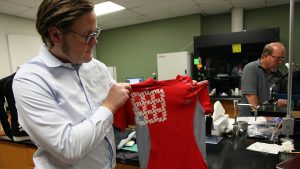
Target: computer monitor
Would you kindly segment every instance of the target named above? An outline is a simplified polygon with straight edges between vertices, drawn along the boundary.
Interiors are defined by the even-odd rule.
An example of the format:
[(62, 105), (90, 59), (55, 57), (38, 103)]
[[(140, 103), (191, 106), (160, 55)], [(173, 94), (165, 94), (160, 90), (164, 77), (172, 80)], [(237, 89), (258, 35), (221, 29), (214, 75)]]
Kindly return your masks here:
[(144, 81), (144, 78), (142, 77), (136, 77), (134, 78), (126, 78), (126, 82), (132, 84), (134, 84), (139, 83)]

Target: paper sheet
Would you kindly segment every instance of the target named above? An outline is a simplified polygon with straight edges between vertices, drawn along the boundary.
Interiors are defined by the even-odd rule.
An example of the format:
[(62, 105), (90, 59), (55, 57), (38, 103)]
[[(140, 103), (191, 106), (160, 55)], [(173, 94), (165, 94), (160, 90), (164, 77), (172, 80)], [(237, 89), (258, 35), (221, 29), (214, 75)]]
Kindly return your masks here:
[(264, 143), (257, 142), (255, 143), (254, 143), (248, 147), (246, 148), (249, 150), (257, 151), (262, 152), (273, 154), (278, 154), (282, 149), (282, 147), (281, 146), (276, 144), (272, 144)]
[(138, 152), (137, 145), (138, 144), (134, 144), (134, 145), (129, 147), (125, 146), (120, 149), (125, 150), (133, 152)]

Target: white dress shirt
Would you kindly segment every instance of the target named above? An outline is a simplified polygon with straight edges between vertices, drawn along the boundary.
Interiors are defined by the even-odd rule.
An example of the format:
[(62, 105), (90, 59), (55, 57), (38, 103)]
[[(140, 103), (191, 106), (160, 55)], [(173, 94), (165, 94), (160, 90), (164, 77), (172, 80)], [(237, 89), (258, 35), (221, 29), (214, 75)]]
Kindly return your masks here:
[(112, 78), (106, 66), (98, 60), (94, 59), (88, 63), (84, 63), (80, 65), (72, 65), (69, 63), (63, 63), (51, 54), (45, 46), (42, 46), (38, 56), (20, 67), (13, 81), (13, 89), (19, 116), (19, 121), (22, 126), (30, 136), (31, 140), (35, 143), (38, 148), (33, 157), (36, 169), (110, 169), (115, 167), (115, 148), (114, 135), (112, 126), (113, 120), (113, 115), (111, 111), (105, 107), (100, 106), (108, 94), (111, 85), (116, 82)]

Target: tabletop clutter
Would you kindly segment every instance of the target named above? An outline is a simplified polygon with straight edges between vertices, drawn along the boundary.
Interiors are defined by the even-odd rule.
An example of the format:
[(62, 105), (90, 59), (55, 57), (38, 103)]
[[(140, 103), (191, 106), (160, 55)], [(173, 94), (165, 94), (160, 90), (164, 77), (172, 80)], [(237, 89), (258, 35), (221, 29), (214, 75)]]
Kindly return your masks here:
[[(214, 112), (212, 116), (213, 120), (212, 130), (211, 134), (220, 137), (225, 134), (227, 135), (231, 133), (231, 137), (246, 138), (259, 138), (258, 141), (247, 147), (248, 150), (257, 151), (266, 153), (277, 154), (280, 152), (292, 152), (294, 149), (294, 143), (290, 140), (282, 141), (281, 146), (279, 143), (278, 136), (280, 135), (281, 121), (277, 119), (272, 121), (268, 121), (263, 117), (257, 117), (255, 120), (254, 117), (238, 117), (238, 113), (234, 111), (235, 117), (233, 120), (229, 118), (228, 114), (225, 114), (225, 110), (222, 105), (220, 101), (216, 101), (214, 104)], [(264, 142), (259, 142), (260, 139)]]

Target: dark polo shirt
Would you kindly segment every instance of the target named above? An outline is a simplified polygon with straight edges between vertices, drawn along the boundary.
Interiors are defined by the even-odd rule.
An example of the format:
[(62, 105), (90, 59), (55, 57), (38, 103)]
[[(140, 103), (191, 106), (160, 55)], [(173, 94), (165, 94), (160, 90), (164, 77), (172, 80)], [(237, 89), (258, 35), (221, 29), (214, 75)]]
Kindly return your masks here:
[[(263, 68), (260, 64), (260, 59), (257, 60), (249, 63), (245, 66), (243, 70), (243, 74), (241, 80), (241, 89), (242, 97), (240, 101), (240, 103), (248, 103), (247, 99), (245, 95), (246, 94), (253, 94), (257, 95), (259, 100), (259, 104), (262, 105), (265, 101), (269, 101), (270, 99), (270, 87), (273, 83), (274, 84), (280, 80), (283, 75), (279, 70), (273, 73), (269, 74)], [(240, 107), (240, 116), (251, 116), (251, 109), (248, 107), (241, 106), (243, 107)], [(274, 92), (279, 92), (280, 88), (280, 83), (273, 88)]]

